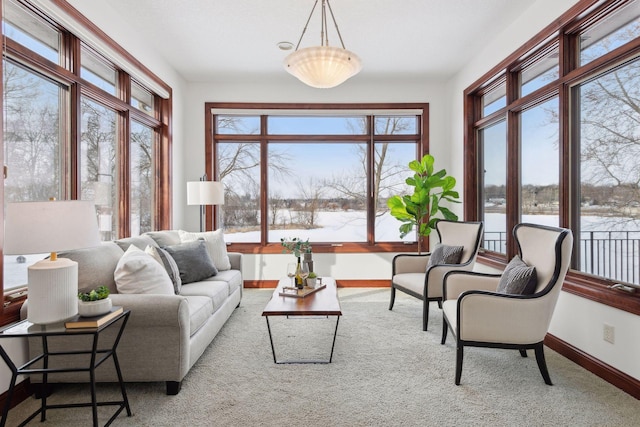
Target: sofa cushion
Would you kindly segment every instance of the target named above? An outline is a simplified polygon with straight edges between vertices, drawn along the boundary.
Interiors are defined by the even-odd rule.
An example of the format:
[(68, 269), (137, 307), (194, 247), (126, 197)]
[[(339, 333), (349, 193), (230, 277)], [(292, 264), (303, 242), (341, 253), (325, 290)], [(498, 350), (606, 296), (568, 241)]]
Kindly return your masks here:
[(242, 286), (242, 275), (240, 271), (236, 270), (227, 270), (225, 271), (219, 271), (217, 275), (204, 280), (207, 281), (222, 281), (227, 283), (228, 289), (228, 294), (231, 295), (234, 291)]
[(453, 246), (437, 243), (432, 251), (427, 264), (427, 270), (432, 266), (436, 265), (447, 264), (459, 264), (464, 248), (463, 246)]
[(188, 296), (186, 298), (189, 308), (190, 336), (193, 336), (210, 318), (214, 312), (211, 299), (204, 296)]
[(181, 279), (183, 285), (193, 282), (199, 281), (215, 275), (218, 272), (209, 255), (206, 244), (203, 240), (195, 240), (197, 241), (187, 242), (176, 245), (167, 246), (163, 247), (174, 259), (179, 269)]
[(111, 241), (101, 243), (99, 246), (88, 248), (69, 251), (58, 252), (58, 257), (70, 259), (78, 263), (78, 288), (79, 292), (85, 292), (103, 285), (108, 287), (111, 293), (117, 293), (117, 289), (114, 277), (114, 271), (118, 263), (124, 252), (118, 245)]
[(134, 245), (131, 244), (118, 263), (115, 269), (114, 276), (117, 288), (119, 293), (138, 294), (155, 294), (174, 295), (173, 285), (167, 273), (163, 267), (151, 256)]
[(393, 283), (397, 284), (418, 294), (422, 295), (424, 294), (425, 280), (426, 273), (400, 273), (402, 274), (397, 274), (392, 277)]
[(517, 255), (509, 262), (501, 277), (496, 291), (500, 293), (528, 295), (533, 294), (537, 285), (537, 276), (535, 267), (529, 266)]
[(179, 269), (173, 257), (165, 250), (161, 248), (152, 246), (147, 246), (144, 251), (152, 256), (166, 271), (173, 285), (175, 294), (179, 294), (182, 283), (180, 276)]
[(157, 231), (145, 232), (144, 235), (150, 236), (157, 244), (160, 247), (179, 244), (181, 243), (181, 241), (177, 230), (164, 230), (162, 231)]
[(130, 245), (134, 245), (140, 249), (144, 251), (147, 246), (157, 247), (158, 245), (150, 236), (146, 235), (141, 235), (139, 236), (135, 236), (116, 240), (115, 242), (124, 252), (128, 249)]
[(212, 301), (213, 312), (217, 311), (227, 299), (229, 295), (229, 287), (227, 283), (223, 281), (208, 280), (206, 281), (200, 281), (187, 284), (182, 286), (180, 296), (206, 296)]
[(231, 269), (230, 261), (227, 252), (226, 246), (222, 229), (219, 229), (214, 231), (194, 233), (181, 230), (179, 230), (179, 235), (182, 242), (187, 242), (202, 239), (206, 242), (208, 251), (211, 258), (218, 271), (223, 271)]

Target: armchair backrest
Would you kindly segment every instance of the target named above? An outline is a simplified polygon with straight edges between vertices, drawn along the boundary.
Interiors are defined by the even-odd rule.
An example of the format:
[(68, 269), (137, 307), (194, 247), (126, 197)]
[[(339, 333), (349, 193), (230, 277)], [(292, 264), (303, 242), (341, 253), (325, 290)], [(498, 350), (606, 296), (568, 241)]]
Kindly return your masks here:
[(569, 268), (573, 244), (573, 233), (568, 229), (522, 223), (515, 226), (513, 231), (515, 240), (518, 246), (518, 250), (523, 261), (529, 265), (536, 267), (538, 282), (535, 294), (540, 296), (549, 293), (556, 297), (560, 291), (561, 285)]
[(483, 222), (465, 222), (441, 220), (436, 223), (436, 230), (440, 239), (440, 243), (453, 246), (463, 246), (463, 251), (460, 263), (464, 264), (469, 262), (474, 263), (477, 255), (482, 238), (483, 226)]

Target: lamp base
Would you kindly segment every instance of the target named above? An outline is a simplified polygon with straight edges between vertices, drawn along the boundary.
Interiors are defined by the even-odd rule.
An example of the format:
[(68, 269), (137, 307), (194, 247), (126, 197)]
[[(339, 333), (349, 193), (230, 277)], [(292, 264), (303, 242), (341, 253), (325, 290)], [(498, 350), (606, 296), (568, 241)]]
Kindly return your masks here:
[(47, 324), (59, 322), (77, 314), (78, 310), (77, 296), (78, 290), (78, 263), (64, 257), (54, 261), (48, 260), (39, 261), (28, 268), (28, 313), (27, 320), (35, 324)]

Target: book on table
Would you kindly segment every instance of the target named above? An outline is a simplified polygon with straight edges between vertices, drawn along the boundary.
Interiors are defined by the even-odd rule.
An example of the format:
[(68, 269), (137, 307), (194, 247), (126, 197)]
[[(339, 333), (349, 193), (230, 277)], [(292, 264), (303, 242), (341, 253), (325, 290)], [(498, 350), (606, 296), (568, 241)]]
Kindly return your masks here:
[(113, 306), (109, 312), (105, 314), (100, 315), (91, 317), (85, 317), (78, 315), (75, 316), (65, 322), (65, 327), (68, 329), (91, 328), (97, 328), (101, 326), (117, 316), (123, 312), (123, 307), (119, 306)]

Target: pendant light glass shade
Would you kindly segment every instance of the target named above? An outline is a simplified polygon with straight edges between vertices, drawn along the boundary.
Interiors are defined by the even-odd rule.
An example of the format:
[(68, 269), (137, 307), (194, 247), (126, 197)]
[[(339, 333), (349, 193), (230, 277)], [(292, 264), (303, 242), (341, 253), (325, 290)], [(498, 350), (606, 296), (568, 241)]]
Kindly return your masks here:
[(362, 67), (361, 61), (357, 55), (350, 51), (342, 48), (326, 46), (318, 46), (300, 49), (292, 53), (285, 58), (284, 66), (287, 71), (304, 83), (315, 88), (331, 88), (337, 86), (358, 73)]
[[(315, 0), (314, 4), (294, 52), (288, 55), (284, 61), (284, 66), (287, 71), (304, 83), (315, 88), (332, 88), (339, 85), (359, 72), (362, 68), (361, 60), (356, 54), (346, 49), (331, 7), (329, 0), (321, 0), (321, 9), (320, 13), (321, 23), (320, 46), (316, 46), (299, 49), (300, 44), (304, 36), (319, 0)], [(341, 48), (329, 46), (327, 9), (334, 25), (336, 34), (340, 40)]]

